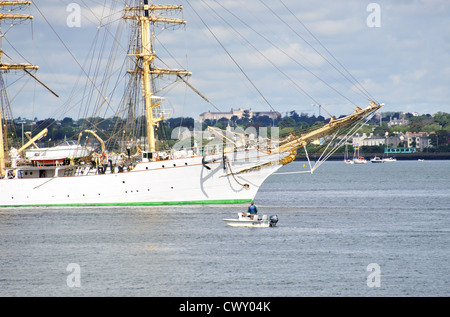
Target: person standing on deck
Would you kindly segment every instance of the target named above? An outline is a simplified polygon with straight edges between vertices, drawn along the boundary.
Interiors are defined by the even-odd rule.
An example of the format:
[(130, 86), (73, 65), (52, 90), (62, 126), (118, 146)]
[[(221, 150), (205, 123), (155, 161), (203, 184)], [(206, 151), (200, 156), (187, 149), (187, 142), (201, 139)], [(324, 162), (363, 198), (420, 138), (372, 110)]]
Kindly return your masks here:
[(254, 206), (254, 202), (251, 202), (251, 205), (249, 207), (247, 212), (250, 213), (250, 218), (253, 219), (257, 214), (257, 209), (255, 205)]

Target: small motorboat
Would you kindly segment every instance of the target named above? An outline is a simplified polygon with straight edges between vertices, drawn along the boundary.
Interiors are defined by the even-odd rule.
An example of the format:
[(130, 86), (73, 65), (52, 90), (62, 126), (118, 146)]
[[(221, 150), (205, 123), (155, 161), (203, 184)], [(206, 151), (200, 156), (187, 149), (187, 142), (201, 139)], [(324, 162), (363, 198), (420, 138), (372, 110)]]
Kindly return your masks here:
[(383, 160), (379, 157), (376, 156), (370, 160), (372, 163), (384, 163), (384, 160)]
[(228, 226), (237, 227), (249, 227), (256, 228), (275, 227), (278, 221), (278, 216), (272, 214), (269, 218), (266, 214), (261, 217), (254, 215), (252, 219), (250, 214), (238, 213), (238, 219), (224, 219), (227, 223)]

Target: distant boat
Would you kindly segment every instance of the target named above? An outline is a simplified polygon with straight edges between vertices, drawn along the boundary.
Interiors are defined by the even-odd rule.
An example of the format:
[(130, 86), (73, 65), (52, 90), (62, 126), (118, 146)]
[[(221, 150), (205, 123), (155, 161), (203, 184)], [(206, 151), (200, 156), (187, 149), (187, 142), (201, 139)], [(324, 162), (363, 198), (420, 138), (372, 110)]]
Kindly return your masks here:
[(424, 162), (424, 159), (418, 159), (419, 162)]
[(383, 160), (379, 157), (376, 156), (370, 160), (372, 163), (384, 163), (384, 160)]
[(364, 157), (360, 156), (356, 157), (353, 160), (354, 164), (366, 164), (367, 162), (367, 161)]
[(347, 164), (354, 164), (353, 160), (348, 158), (348, 153), (347, 142), (345, 146), (344, 159), (344, 163)]
[(354, 156), (353, 160), (354, 164), (366, 164), (367, 162), (367, 160), (362, 156), (360, 156), (359, 150), (359, 146), (356, 146), (354, 152)]
[(382, 158), (383, 162), (395, 162), (398, 160), (392, 157), (386, 157), (384, 156), (388, 154), (386, 153), (389, 153), (390, 149), (388, 147), (388, 139), (389, 133), (387, 132), (385, 133), (386, 139), (386, 148)]

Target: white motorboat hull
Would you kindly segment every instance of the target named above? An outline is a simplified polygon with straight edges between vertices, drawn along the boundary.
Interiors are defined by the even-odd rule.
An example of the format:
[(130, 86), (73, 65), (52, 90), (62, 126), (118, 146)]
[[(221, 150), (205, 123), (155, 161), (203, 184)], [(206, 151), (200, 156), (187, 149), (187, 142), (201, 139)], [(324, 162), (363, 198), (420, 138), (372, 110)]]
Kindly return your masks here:
[(270, 227), (270, 221), (266, 220), (265, 221), (259, 220), (246, 220), (228, 219), (224, 219), (224, 221), (226, 221), (228, 226), (235, 227), (242, 227), (259, 228), (263, 228)]
[(253, 219), (250, 218), (250, 216), (245, 216), (241, 213), (238, 213), (238, 218), (236, 219), (224, 219), (228, 226), (235, 227), (239, 227), (260, 228), (275, 227), (277, 223), (278, 219), (276, 216), (276, 220), (272, 220), (271, 217), (269, 219), (266, 214), (260, 218), (257, 216)]

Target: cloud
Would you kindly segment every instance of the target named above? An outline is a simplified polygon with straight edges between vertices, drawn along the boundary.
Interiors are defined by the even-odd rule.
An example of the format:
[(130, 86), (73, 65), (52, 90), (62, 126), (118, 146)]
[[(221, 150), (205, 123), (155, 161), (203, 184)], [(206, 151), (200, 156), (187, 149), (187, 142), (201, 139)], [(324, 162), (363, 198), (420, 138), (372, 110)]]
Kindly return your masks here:
[(387, 9), (394, 14), (399, 15), (418, 18), (432, 16), (445, 16), (449, 11), (449, 5), (447, 0), (413, 0), (411, 1), (382, 1), (383, 6), (386, 6)]
[(86, 6), (84, 1), (80, 2), (74, 1), (61, 1), (55, 4), (55, 2), (47, 0), (48, 1), (41, 1), (33, 4), (37, 11), (35, 17), (37, 19), (46, 19), (53, 27), (64, 27), (71, 28), (75, 27), (80, 28), (89, 28), (107, 23), (111, 23), (120, 20), (123, 14), (122, 7), (118, 7), (118, 1), (111, 1), (105, 7), (97, 4), (92, 5), (91, 3)]
[(359, 19), (353, 18), (347, 18), (349, 19), (330, 20), (318, 21), (311, 23), (311, 30), (319, 36), (329, 36), (344, 35), (348, 33), (352, 33), (360, 31), (364, 26)]

